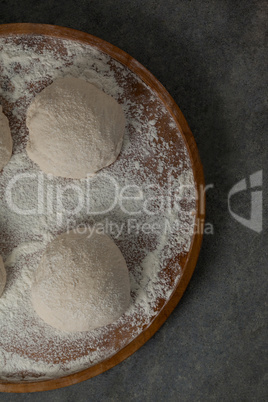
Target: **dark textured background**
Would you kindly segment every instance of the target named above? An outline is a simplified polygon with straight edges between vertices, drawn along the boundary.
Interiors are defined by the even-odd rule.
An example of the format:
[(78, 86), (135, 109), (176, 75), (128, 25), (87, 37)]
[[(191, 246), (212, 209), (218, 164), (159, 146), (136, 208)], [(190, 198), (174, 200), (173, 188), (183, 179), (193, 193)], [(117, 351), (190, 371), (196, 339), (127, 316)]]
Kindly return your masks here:
[[(227, 204), (227, 193), (236, 182), (263, 168), (264, 179), (267, 169), (267, 135), (265, 131), (265, 90), (267, 86), (267, 46), (265, 50), (265, 31), (267, 23), (267, 3), (263, 0), (255, 1), (213, 0), (209, 1), (189, 0), (131, 0), (74, 1), (0, 0), (0, 23), (27, 22), (56, 24), (81, 30), (102, 38), (127, 52), (148, 68), (169, 91), (183, 112), (195, 136), (204, 168), (206, 183), (215, 185), (207, 194), (207, 221), (214, 226), (214, 235), (205, 235), (202, 249), (195, 273), (183, 298), (167, 322), (149, 342), (124, 362), (107, 372), (80, 384), (63, 389), (36, 394), (0, 394), (0, 401), (221, 401), (268, 401), (267, 360), (265, 356), (265, 337), (267, 333), (267, 262), (267, 237), (242, 226), (229, 215)], [(249, 218), (249, 193), (234, 196), (232, 209)], [(264, 202), (265, 216), (268, 202)]]

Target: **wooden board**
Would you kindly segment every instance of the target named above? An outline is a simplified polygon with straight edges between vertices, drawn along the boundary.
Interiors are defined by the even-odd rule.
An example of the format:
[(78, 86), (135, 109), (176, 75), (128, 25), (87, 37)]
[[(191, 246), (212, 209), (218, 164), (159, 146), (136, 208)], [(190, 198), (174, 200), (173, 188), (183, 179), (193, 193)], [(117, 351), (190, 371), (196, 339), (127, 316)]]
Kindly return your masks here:
[[(133, 58), (118, 48), (96, 37), (82, 32), (62, 27), (34, 24), (8, 24), (0, 26), (0, 37), (21, 36), (30, 43), (35, 36), (42, 36), (44, 46), (53, 38), (71, 41), (88, 45), (106, 54), (113, 59), (119, 62), (137, 76), (154, 92), (154, 96), (164, 105), (168, 117), (175, 121), (183, 142), (187, 148), (191, 163), (196, 189), (196, 205), (195, 226), (199, 227), (198, 223), (204, 219), (204, 182), (203, 171), (194, 139), (190, 129), (180, 109), (165, 89), (151, 73)], [(52, 379), (45, 381), (9, 383), (0, 382), (0, 391), (9, 392), (33, 392), (54, 389), (77, 383), (97, 375), (120, 363), (138, 349), (161, 327), (181, 298), (193, 273), (200, 250), (202, 238), (202, 231), (198, 230), (193, 233), (190, 249), (187, 253), (180, 253), (169, 264), (179, 263), (182, 271), (180, 279), (168, 300), (158, 304), (157, 313), (149, 324), (145, 326), (141, 333), (119, 350), (111, 357), (84, 370), (64, 377)], [(176, 142), (176, 136), (166, 131), (166, 127), (160, 123), (158, 130), (167, 139), (172, 135), (172, 140)], [(167, 265), (166, 270), (172, 277), (173, 271)], [(116, 337), (122, 336), (118, 330)], [(136, 89), (136, 93), (143, 90)], [(171, 281), (177, 279), (170, 277)]]

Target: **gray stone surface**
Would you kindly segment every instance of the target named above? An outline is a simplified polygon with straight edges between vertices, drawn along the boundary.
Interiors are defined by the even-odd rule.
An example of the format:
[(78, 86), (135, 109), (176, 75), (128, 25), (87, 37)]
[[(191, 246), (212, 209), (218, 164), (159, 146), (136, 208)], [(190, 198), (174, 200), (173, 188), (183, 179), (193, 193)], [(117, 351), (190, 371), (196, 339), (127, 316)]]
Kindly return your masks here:
[[(222, 401), (268, 401), (267, 381), (267, 359), (265, 355), (265, 338), (267, 334), (267, 258), (267, 235), (257, 233), (243, 226), (228, 214), (227, 196), (230, 189), (238, 181), (261, 169), (267, 173), (267, 135), (264, 130), (265, 122), (264, 114), (267, 59), (265, 45), (265, 26), (267, 22), (267, 4), (264, 0), (248, 1), (218, 0), (205, 1), (161, 0), (135, 0), (129, 1), (91, 0), (72, 1), (0, 0), (0, 23), (23, 22), (50, 23), (78, 29), (90, 33), (108, 41), (129, 53), (148, 68), (170, 92), (186, 116), (196, 139), (204, 167), (207, 184), (215, 184), (207, 193), (207, 221), (213, 225), (215, 235), (205, 235), (202, 249), (195, 273), (183, 298), (167, 322), (147, 344), (120, 365), (97, 377), (68, 388), (36, 394), (0, 394), (0, 401)], [(250, 193), (233, 196), (232, 207), (235, 212), (250, 217)], [(263, 209), (267, 212), (267, 201)]]

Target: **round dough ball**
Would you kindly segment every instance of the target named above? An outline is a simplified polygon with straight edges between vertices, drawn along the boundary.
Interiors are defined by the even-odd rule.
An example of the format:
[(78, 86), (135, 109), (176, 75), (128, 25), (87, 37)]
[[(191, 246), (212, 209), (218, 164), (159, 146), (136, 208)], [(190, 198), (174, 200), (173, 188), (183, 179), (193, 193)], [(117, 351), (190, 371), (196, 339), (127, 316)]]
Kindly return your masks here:
[(27, 146), (28, 156), (45, 172), (57, 176), (79, 179), (91, 174), (109, 165), (115, 161), (119, 154), (122, 146), (125, 127), (125, 119), (123, 109), (113, 98), (86, 81), (71, 77), (66, 77), (57, 80), (40, 92), (34, 99), (27, 111), (26, 123), (29, 130), (29, 140)]
[(100, 234), (95, 231), (80, 234), (73, 230), (57, 237), (47, 247), (36, 272), (31, 292), (33, 306), (39, 316), (48, 324), (60, 330), (72, 332), (81, 331), (87, 331), (110, 324), (115, 321), (126, 311), (130, 303), (130, 285), (128, 269), (122, 254), (112, 239), (105, 234)]
[(1, 255), (0, 258), (0, 298), (4, 290), (6, 283), (6, 272), (3, 261)]
[(12, 153), (12, 145), (13, 145), (9, 124), (7, 117), (3, 114), (2, 110), (2, 106), (0, 106), (0, 171), (2, 170), (4, 166), (8, 163), (11, 157)]

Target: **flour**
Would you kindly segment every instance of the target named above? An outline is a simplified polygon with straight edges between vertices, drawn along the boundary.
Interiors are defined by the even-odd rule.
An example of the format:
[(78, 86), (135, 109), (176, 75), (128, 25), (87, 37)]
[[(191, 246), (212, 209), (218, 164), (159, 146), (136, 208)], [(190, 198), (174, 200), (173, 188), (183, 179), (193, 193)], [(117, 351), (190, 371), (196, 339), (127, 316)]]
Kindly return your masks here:
[[(176, 255), (184, 255), (190, 248), (194, 227), (194, 217), (196, 202), (192, 165), (180, 131), (176, 124), (154, 92), (128, 69), (108, 56), (90, 46), (59, 39), (48, 39), (45, 46), (40, 36), (13, 36), (7, 39), (0, 39), (0, 103), (9, 119), (13, 141), (13, 156), (0, 175), (0, 251), (6, 263), (7, 284), (0, 301), (0, 379), (10, 381), (27, 381), (54, 378), (73, 373), (100, 362), (114, 354), (140, 334), (155, 318), (157, 309), (165, 304), (176, 287), (182, 272)], [(78, 226), (98, 228), (112, 237), (124, 256), (129, 270), (131, 291), (131, 308), (113, 324), (84, 333), (65, 333), (46, 325), (35, 313), (30, 300), (30, 292), (34, 275), (46, 246), (58, 235)], [(43, 174), (27, 156), (25, 150), (28, 134), (25, 122), (26, 111), (34, 96), (55, 79), (68, 75), (83, 78), (117, 100), (123, 107), (127, 122), (123, 145), (119, 158), (110, 166), (90, 177), (80, 180), (71, 180)], [(115, 340), (115, 330), (119, 337)]]

